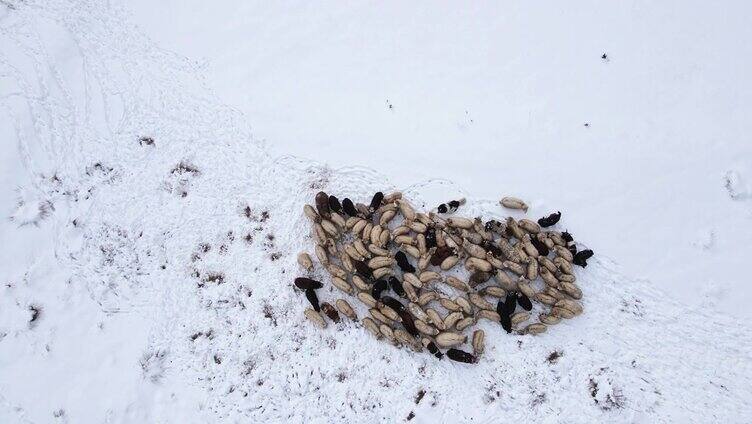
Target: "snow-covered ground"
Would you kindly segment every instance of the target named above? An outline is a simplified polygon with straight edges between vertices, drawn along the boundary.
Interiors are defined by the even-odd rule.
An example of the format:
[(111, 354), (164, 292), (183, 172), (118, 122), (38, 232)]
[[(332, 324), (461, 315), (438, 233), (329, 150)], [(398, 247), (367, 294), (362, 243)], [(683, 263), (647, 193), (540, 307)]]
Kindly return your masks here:
[[(431, 178), (453, 181), (452, 190), (470, 197), (493, 199), (513, 191), (533, 202), (536, 216), (560, 209), (579, 237), (600, 253), (613, 258), (633, 276), (645, 278), (692, 307), (710, 304), (741, 317), (752, 318), (751, 293), (739, 295), (748, 285), (745, 253), (752, 253), (752, 201), (752, 187), (752, 139), (748, 116), (752, 115), (752, 50), (751, 3), (727, 0), (712, 6), (700, 1), (475, 2), (460, 6), (446, 2), (357, 3), (333, 5), (191, 0), (129, 1), (134, 21), (157, 43), (195, 60), (219, 98), (244, 112), (259, 139), (276, 155), (293, 154), (333, 166), (356, 165), (377, 169), (402, 188)], [(729, 174), (740, 180), (740, 195), (734, 200), (725, 185)]]
[[(38, 1), (0, 0), (0, 203), (9, 219), (0, 222), (0, 362), (0, 422), (249, 422), (401, 421), (414, 414), (413, 422), (494, 422), (517, 419), (551, 422), (749, 422), (752, 418), (752, 343), (746, 265), (752, 239), (752, 144), (749, 140), (750, 53), (747, 3), (653, 2), (604, 2), (479, 4), (460, 8), (435, 3), (334, 5), (167, 1), (106, 5), (96, 1)], [(350, 322), (319, 331), (303, 320), (304, 298), (290, 289), (297, 251), (312, 248), (301, 207), (320, 189), (365, 200), (375, 190), (399, 188), (417, 205), (429, 207), (460, 194), (468, 198), (465, 215), (499, 216), (498, 196), (512, 193), (531, 201), (533, 218), (560, 209), (566, 226), (598, 255), (589, 267), (578, 272), (587, 313), (542, 336), (511, 336), (488, 324), (488, 350), (479, 365), (466, 366), (387, 347)]]

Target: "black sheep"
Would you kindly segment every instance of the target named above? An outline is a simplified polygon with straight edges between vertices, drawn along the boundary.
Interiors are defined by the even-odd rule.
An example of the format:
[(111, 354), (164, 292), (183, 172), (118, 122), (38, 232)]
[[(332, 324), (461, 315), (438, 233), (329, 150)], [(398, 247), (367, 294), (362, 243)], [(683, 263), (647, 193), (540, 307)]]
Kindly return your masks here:
[(390, 276), (388, 281), (392, 289), (395, 293), (401, 297), (405, 298), (405, 292), (403, 288), (402, 284), (396, 277), (392, 276)]
[(491, 241), (484, 240), (481, 244), (481, 248), (482, 246), (486, 251), (491, 253), (494, 257), (499, 258), (503, 258), (503, 253), (501, 249)]
[(586, 267), (587, 265), (587, 259), (588, 259), (593, 256), (594, 252), (589, 249), (588, 249), (578, 252), (574, 255), (573, 263), (582, 267)]
[(348, 198), (344, 198), (342, 201), (342, 207), (345, 213), (350, 216), (353, 217), (358, 216), (358, 213), (352, 201)]
[(511, 318), (509, 315), (505, 314), (501, 313), (503, 314), (500, 314), (501, 321), (500, 322), (502, 327), (507, 333), (511, 333), (512, 329)]
[(329, 218), (330, 216), (329, 196), (324, 192), (322, 191), (317, 193), (315, 197), (315, 202), (317, 210), (320, 215), (325, 218)]
[(446, 353), (449, 358), (454, 361), (465, 363), (477, 363), (477, 358), (473, 355), (467, 352), (457, 349), (449, 348)]
[(488, 233), (489, 232), (500, 234), (504, 231), (505, 227), (502, 223), (496, 220), (491, 220), (485, 223), (485, 229)]
[(567, 249), (573, 254), (571, 255), (575, 255), (577, 254), (577, 250), (576, 243), (575, 243), (571, 234), (566, 231), (564, 231), (561, 235), (563, 240), (567, 243)]
[[(515, 312), (517, 301), (517, 296), (516, 292), (509, 292), (506, 297), (502, 306), (502, 312), (498, 312), (501, 314), (503, 313), (510, 316)], [(498, 310), (498, 305), (497, 308)]]
[(315, 292), (315, 290), (311, 289), (306, 289), (305, 292), (306, 297), (313, 307), (314, 310), (318, 312), (321, 310), (318, 298)]
[(333, 322), (338, 323), (340, 320), (339, 314), (337, 310), (330, 304), (324, 301), (321, 305), (321, 309)]
[(411, 315), (407, 311), (403, 310), (404, 311), (398, 313), (401, 319), (401, 322), (406, 331), (410, 334), (415, 337), (419, 336), (419, 332), (415, 326)]
[(330, 195), (329, 198), (329, 206), (332, 211), (339, 213), (341, 213), (342, 209), (342, 204), (341, 206), (340, 202), (336, 196)]
[(542, 227), (549, 227), (555, 225), (560, 220), (561, 216), (561, 212), (557, 211), (556, 213), (553, 213), (545, 217), (538, 219), (538, 224)]
[(356, 270), (356, 272), (366, 279), (371, 279), (372, 277), (372, 272), (371, 270), (365, 262), (353, 259), (352, 262), (353, 265)]
[(388, 295), (384, 295), (380, 299), (382, 303), (387, 306), (399, 313), (405, 312), (407, 311), (403, 304), (398, 300)]
[(439, 213), (443, 214), (456, 212), (461, 205), (464, 204), (464, 199), (459, 200), (453, 200), (447, 203), (443, 203), (439, 205), (437, 209)]
[(541, 241), (536, 237), (531, 237), (530, 241), (536, 249), (541, 256), (548, 256), (550, 250), (549, 249), (547, 245)]
[(318, 281), (303, 277), (299, 277), (294, 280), (295, 286), (301, 289), (318, 289), (323, 287), (322, 283)]
[(415, 268), (411, 265), (405, 253), (399, 250), (395, 255), (395, 259), (402, 272), (411, 273), (415, 272)]
[(511, 320), (510, 315), (506, 312), (505, 307), (505, 301), (499, 300), (496, 307), (496, 310), (500, 317), (500, 321), (501, 325), (507, 333), (511, 333), (512, 328), (511, 325)]
[(435, 228), (431, 227), (428, 227), (425, 234), (426, 245), (427, 249), (431, 249), (431, 248), (436, 246), (436, 235)]
[(454, 250), (446, 246), (442, 246), (437, 248), (433, 255), (431, 256), (430, 261), (431, 265), (438, 266), (448, 257), (454, 254)]
[(525, 294), (520, 292), (517, 296), (517, 303), (526, 311), (531, 311), (532, 307), (532, 305), (531, 301)]
[(472, 288), (487, 281), (491, 278), (491, 274), (486, 272), (480, 271), (475, 271), (469, 278), (469, 282)]
[(374, 299), (380, 299), (381, 295), (381, 293), (389, 288), (389, 286), (386, 280), (380, 279), (373, 284), (372, 291), (372, 295)]
[(376, 193), (375, 193), (371, 201), (369, 208), (370, 212), (374, 212), (376, 210), (380, 207), (384, 197), (384, 195), (382, 192), (378, 192)]
[(432, 340), (426, 346), (426, 347), (429, 351), (431, 353), (437, 358), (440, 360), (443, 358), (443, 354), (435, 344)]

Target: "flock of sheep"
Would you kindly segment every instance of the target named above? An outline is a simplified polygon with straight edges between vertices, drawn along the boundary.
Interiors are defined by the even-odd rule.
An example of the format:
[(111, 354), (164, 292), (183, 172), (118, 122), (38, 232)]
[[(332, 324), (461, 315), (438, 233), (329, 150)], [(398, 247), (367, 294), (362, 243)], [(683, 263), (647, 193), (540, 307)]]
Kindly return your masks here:
[[(368, 206), (319, 192), (315, 198), (315, 206), (304, 205), (304, 213), (312, 222), (315, 256), (331, 277), (331, 283), (346, 296), (331, 303), (319, 301), (316, 290), (323, 287), (322, 283), (308, 276), (295, 278), (295, 286), (304, 291), (311, 306), (305, 310), (306, 317), (323, 328), (327, 325), (326, 318), (339, 323), (341, 314), (354, 321), (358, 321), (377, 338), (393, 344), (406, 346), (420, 353), (424, 348), (440, 359), (445, 354), (452, 360), (474, 364), (483, 352), (485, 336), (483, 329), (472, 329), (482, 319), (498, 322), (507, 333), (540, 334), (563, 319), (570, 319), (582, 313), (582, 292), (576, 283), (574, 265), (586, 266), (592, 250), (579, 251), (570, 233), (547, 229), (556, 225), (562, 214), (558, 212), (537, 220), (508, 218), (504, 221), (463, 218), (453, 214), (464, 204), (464, 198), (439, 205), (435, 212), (418, 213), (399, 192), (388, 194), (376, 193)], [(503, 207), (528, 211), (525, 201), (505, 196), (500, 202)], [(315, 269), (310, 254), (303, 252), (298, 255), (299, 265), (310, 273)], [(355, 299), (369, 311), (361, 320), (350, 302)], [(469, 331), (472, 352), (460, 349), (468, 340)], [(538, 312), (535, 318), (532, 313), (534, 306)]]

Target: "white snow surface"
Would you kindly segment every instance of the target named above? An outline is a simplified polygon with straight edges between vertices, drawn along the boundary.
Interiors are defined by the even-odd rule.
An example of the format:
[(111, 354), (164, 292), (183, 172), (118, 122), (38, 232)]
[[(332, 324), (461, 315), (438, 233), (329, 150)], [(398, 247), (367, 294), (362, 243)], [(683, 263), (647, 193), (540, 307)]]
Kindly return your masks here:
[[(577, 84), (510, 85), (504, 99), (512, 109), (519, 94), (540, 107), (479, 119), (486, 128), (463, 138), (515, 138), (515, 143), (467, 154), (461, 159), (493, 172), (500, 182), (476, 186), (466, 178), (445, 179), (441, 163), (400, 172), (408, 162), (379, 168), (331, 166), (280, 154), (290, 136), (323, 147), (310, 127), (278, 123), (265, 144), (257, 141), (247, 124), (257, 118), (230, 107), (218, 96), (204, 66), (163, 48), (142, 33), (125, 7), (93, 1), (0, 1), (0, 135), (3, 139), (0, 196), (8, 217), (0, 225), (6, 248), (0, 250), (0, 423), (252, 422), (402, 422), (412, 413), (412, 422), (749, 422), (752, 418), (752, 341), (749, 323), (728, 314), (726, 304), (747, 304), (750, 290), (741, 285), (750, 232), (749, 157), (750, 147), (740, 137), (749, 85), (739, 88), (736, 109), (721, 100), (713, 119), (737, 126), (709, 127), (694, 119), (700, 106), (684, 96), (665, 99), (667, 115), (638, 123), (632, 121), (650, 88), (620, 72), (630, 98), (617, 109), (612, 102), (591, 103), (590, 91), (581, 102), (608, 127), (583, 135), (580, 121), (564, 132), (559, 120), (582, 120), (579, 111), (543, 87), (576, 95)], [(533, 218), (561, 205), (565, 224), (583, 244), (603, 243), (588, 267), (576, 271), (586, 313), (539, 336), (515, 336), (485, 322), (487, 349), (478, 365), (459, 364), (389, 346), (372, 338), (359, 324), (345, 321), (320, 331), (302, 318), (306, 299), (290, 285), (300, 272), (294, 256), (313, 245), (301, 206), (321, 190), (366, 201), (375, 190), (401, 189), (416, 207), (427, 209), (460, 193), (469, 199), (461, 215), (499, 217), (498, 195), (512, 193), (531, 200)], [(627, 239), (643, 240), (657, 267), (688, 267), (696, 271), (712, 264), (717, 279), (686, 281), (688, 288), (630, 276), (630, 268), (617, 265), (623, 251), (616, 247)], [(381, 162), (391, 155), (420, 157), (410, 144), (415, 131), (378, 139), (358, 139), (359, 154)], [(448, 135), (435, 139), (437, 150), (425, 160), (455, 160), (462, 141)], [(315, 93), (292, 106), (316, 115), (332, 99)], [(600, 47), (599, 40), (583, 38), (581, 27), (568, 34), (569, 42), (587, 39), (580, 58)], [(648, 198), (660, 218), (623, 212)], [(581, 175), (592, 168), (628, 175), (611, 180)], [(697, 137), (678, 141), (672, 131), (684, 125)], [(361, 119), (383, 124), (387, 118), (363, 109)], [(687, 305), (676, 292), (685, 289), (701, 300)], [(535, 27), (514, 43), (536, 43)], [(558, 62), (539, 65), (567, 72), (563, 53)], [(620, 139), (635, 130), (636, 152)], [(331, 302), (337, 295), (328, 283), (320, 297)], [(662, 213), (680, 210), (666, 230)], [(601, 213), (583, 219), (576, 214), (591, 208)], [(710, 256), (683, 257), (690, 247)], [(728, 12), (728, 27), (744, 17)], [(372, 85), (351, 94), (366, 99)], [(715, 130), (711, 151), (702, 140)], [(322, 13), (304, 8), (314, 23)], [(715, 44), (712, 33), (697, 43)], [(547, 145), (554, 135), (564, 148)], [(435, 10), (437, 22), (452, 18)], [(468, 49), (468, 55), (484, 55), (483, 49)], [(607, 68), (628, 57), (615, 55)], [(696, 173), (710, 170), (700, 185)], [(535, 23), (560, 25), (559, 18)], [(697, 228), (701, 213), (709, 225)], [(699, 31), (711, 24), (698, 18)], [(701, 69), (682, 78), (703, 76)], [(688, 156), (676, 164), (677, 151)], [(319, 268), (313, 275), (329, 281)], [(666, 15), (666, 26), (678, 25)]]
[[(560, 209), (578, 237), (599, 253), (615, 258), (634, 277), (645, 278), (690, 306), (700, 307), (710, 302), (737, 316), (752, 319), (747, 275), (736, 270), (748, 267), (745, 253), (752, 253), (752, 209), (749, 200), (752, 177), (752, 132), (748, 118), (752, 113), (752, 42), (752, 28), (748, 23), (752, 2), (727, 0), (713, 6), (697, 0), (638, 0), (607, 2), (592, 0), (475, 2), (459, 5), (446, 2), (362, 2), (334, 5), (314, 2), (299, 4), (225, 0), (129, 0), (134, 20), (153, 40), (196, 61), (217, 96), (248, 115), (256, 138), (265, 141), (273, 155), (293, 154), (337, 167), (354, 164), (379, 170), (400, 187), (435, 178), (451, 180), (462, 196), (493, 199), (515, 193), (534, 205), (535, 217)], [(725, 182), (738, 176), (741, 192)], [(714, 240), (706, 249), (702, 240)]]

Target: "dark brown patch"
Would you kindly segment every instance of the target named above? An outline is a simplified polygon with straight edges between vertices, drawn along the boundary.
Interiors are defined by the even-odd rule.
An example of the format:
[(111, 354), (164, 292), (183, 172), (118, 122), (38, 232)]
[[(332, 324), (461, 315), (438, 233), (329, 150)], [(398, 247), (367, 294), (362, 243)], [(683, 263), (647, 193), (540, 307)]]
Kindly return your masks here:
[(536, 407), (546, 402), (547, 398), (545, 393), (541, 393), (535, 394), (534, 392), (535, 395), (531, 401), (531, 405), (532, 407)]
[(186, 174), (186, 173), (194, 175), (199, 175), (200, 173), (199, 169), (193, 165), (184, 161), (179, 162), (171, 171), (172, 174)]
[(191, 335), (190, 338), (191, 341), (194, 341), (203, 336), (209, 339), (213, 339), (213, 330), (209, 330), (205, 332), (201, 331), (200, 331)]
[(415, 398), (415, 404), (419, 404), (421, 400), (422, 400), (426, 393), (425, 390), (421, 389), (422, 390), (419, 390)]
[(591, 396), (594, 400), (597, 405), (598, 402), (596, 398), (598, 391), (598, 384), (591, 378), (589, 381), (590, 394)]
[(225, 278), (223, 274), (221, 273), (208, 273), (202, 280), (198, 285), (200, 286), (198, 287), (203, 287), (208, 283), (213, 283), (219, 285), (224, 283), (225, 282)]
[(263, 308), (264, 317), (270, 320), (273, 326), (277, 327), (277, 320), (273, 309), (270, 304), (265, 304)]
[(415, 414), (412, 410), (408, 415), (406, 419), (408, 421), (412, 420), (415, 416)]
[(34, 326), (38, 320), (41, 316), (42, 309), (41, 306), (33, 305), (29, 305), (29, 309), (31, 312), (31, 317), (29, 322), (30, 326)]
[(563, 352), (559, 351), (552, 351), (547, 358), (547, 361), (551, 364), (555, 364), (562, 355), (563, 357)]
[[(89, 167), (87, 167), (86, 172), (87, 175), (92, 175), (95, 171), (100, 172), (104, 174), (108, 174), (114, 170), (114, 168), (107, 166), (106, 166), (99, 162), (96, 162), (93, 166)], [(90, 193), (91, 189), (89, 189)]]
[(263, 247), (266, 249), (273, 249), (275, 246), (274, 239), (275, 241), (275, 236), (272, 234), (267, 234), (265, 238), (267, 240), (263, 243)]
[(144, 146), (144, 145), (149, 146), (153, 146), (155, 143), (154, 139), (151, 137), (144, 136), (139, 138), (139, 145)]

